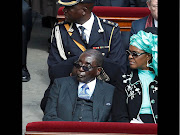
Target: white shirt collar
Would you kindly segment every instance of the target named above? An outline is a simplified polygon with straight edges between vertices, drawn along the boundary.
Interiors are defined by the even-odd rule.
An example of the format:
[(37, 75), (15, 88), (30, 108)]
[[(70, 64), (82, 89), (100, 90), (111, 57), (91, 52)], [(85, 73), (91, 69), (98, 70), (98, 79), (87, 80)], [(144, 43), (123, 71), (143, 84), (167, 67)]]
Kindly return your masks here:
[(80, 31), (79, 26), (83, 26), (85, 28), (84, 33), (85, 31), (87, 43), (89, 43), (89, 40), (92, 28), (94, 21), (94, 16), (92, 12), (91, 11), (91, 15), (90, 19), (83, 24), (81, 25), (82, 24), (77, 24), (76, 22), (76, 27), (77, 27), (80, 33), (81, 33), (81, 29)]
[(154, 23), (155, 27), (158, 27), (158, 21), (154, 19)]
[[(94, 80), (88, 83), (87, 84), (89, 88), (90, 92), (90, 95), (91, 97), (93, 93), (96, 85), (96, 77)], [(81, 87), (86, 83), (80, 82), (79, 82), (78, 91), (78, 95), (80, 92)]]

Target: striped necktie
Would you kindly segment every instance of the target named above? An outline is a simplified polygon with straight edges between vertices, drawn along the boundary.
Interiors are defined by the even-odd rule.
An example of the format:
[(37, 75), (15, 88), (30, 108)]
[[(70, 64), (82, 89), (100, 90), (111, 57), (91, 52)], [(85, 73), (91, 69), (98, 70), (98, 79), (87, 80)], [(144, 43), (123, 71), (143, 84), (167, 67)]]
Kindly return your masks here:
[(80, 35), (83, 42), (87, 44), (86, 36), (84, 30), (86, 29), (82, 26), (79, 26), (79, 27), (81, 31), (81, 35)]
[(89, 89), (88, 85), (86, 84), (85, 84), (81, 87), (80, 92), (78, 95), (79, 98), (86, 99), (90, 99), (90, 95), (88, 94), (90, 90)]

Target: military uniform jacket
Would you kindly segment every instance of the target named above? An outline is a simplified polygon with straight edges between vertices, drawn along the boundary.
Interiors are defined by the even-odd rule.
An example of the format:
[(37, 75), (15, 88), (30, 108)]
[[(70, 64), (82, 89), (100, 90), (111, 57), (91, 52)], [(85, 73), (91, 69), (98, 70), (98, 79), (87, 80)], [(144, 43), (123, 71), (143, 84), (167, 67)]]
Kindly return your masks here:
[[(117, 63), (121, 66), (122, 72), (126, 72), (126, 55), (125, 50), (121, 42), (120, 28), (119, 28), (118, 24), (105, 20), (101, 19), (94, 15), (94, 21), (91, 32), (89, 42), (89, 44), (85, 44), (82, 40), (79, 33), (78, 29), (74, 23), (69, 23), (70, 27), (68, 31), (72, 33), (71, 37), (68, 33), (65, 27), (66, 22), (62, 22), (55, 25), (54, 29), (52, 31), (52, 40), (50, 52), (49, 51), (48, 64), (49, 68), (50, 68), (54, 65), (61, 63), (61, 65), (64, 63), (72, 63), (76, 60), (77, 60), (80, 55), (83, 51), (79, 48), (73, 40), (73, 39), (80, 43), (81, 44), (87, 48), (85, 49), (97, 49), (104, 55), (105, 59), (109, 59)], [(57, 38), (55, 34), (56, 31), (60, 30), (60, 36), (61, 34), (60, 40), (61, 40), (66, 58), (62, 58), (59, 53), (57, 46)], [(57, 30), (57, 25), (59, 28)]]
[[(50, 91), (50, 95), (49, 95), (43, 119), (43, 121), (71, 121), (73, 120), (73, 116), (77, 102), (78, 92), (78, 84), (79, 84), (75, 77), (65, 77), (63, 78), (59, 78), (55, 79), (51, 89)], [(104, 82), (97, 79), (96, 85), (93, 94), (93, 121), (96, 122), (105, 122), (109, 121), (111, 117), (110, 118), (113, 96), (115, 87), (109, 84)]]
[[(141, 82), (138, 76), (138, 70), (132, 70), (130, 74), (124, 75), (123, 74), (123, 79), (121, 83), (116, 87), (118, 87), (118, 91), (115, 92), (118, 94), (115, 94), (114, 101), (112, 102), (116, 102), (116, 106), (112, 107), (114, 108), (113, 113), (113, 120), (115, 121), (126, 122), (130, 122), (133, 118), (137, 118), (138, 114), (139, 114), (142, 102), (142, 89)], [(157, 102), (158, 85), (157, 76), (156, 76), (153, 82), (150, 83), (149, 88), (149, 93), (150, 97), (149, 99), (151, 104), (152, 116), (153, 114), (154, 123), (157, 123), (158, 121)]]

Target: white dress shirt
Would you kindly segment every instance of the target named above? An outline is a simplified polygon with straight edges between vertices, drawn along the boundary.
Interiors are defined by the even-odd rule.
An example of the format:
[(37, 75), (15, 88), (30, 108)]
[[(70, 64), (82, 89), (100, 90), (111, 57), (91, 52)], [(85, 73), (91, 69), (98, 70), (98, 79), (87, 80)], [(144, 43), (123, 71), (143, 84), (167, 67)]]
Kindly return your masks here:
[(90, 37), (91, 31), (94, 21), (94, 16), (92, 12), (91, 15), (90, 19), (83, 24), (81, 25), (82, 24), (77, 24), (76, 22), (76, 25), (81, 35), (81, 31), (79, 27), (79, 26), (83, 26), (85, 28), (84, 32), (86, 36), (86, 40), (88, 44), (89, 43), (89, 39)]
[[(96, 77), (94, 80), (88, 83), (87, 84), (89, 88), (90, 92), (88, 93), (90, 96), (91, 97), (94, 91), (96, 84)], [(86, 83), (79, 82), (78, 89), (78, 96), (79, 94), (81, 91), (80, 91), (82, 86)]]
[(154, 19), (154, 23), (155, 27), (158, 27), (158, 21)]

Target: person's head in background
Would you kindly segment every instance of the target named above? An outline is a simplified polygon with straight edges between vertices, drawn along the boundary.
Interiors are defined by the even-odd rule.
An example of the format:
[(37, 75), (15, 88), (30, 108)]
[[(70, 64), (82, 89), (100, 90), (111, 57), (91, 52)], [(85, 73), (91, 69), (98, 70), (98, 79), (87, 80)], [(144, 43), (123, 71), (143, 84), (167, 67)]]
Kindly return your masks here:
[(128, 57), (131, 70), (132, 69), (150, 70), (153, 70), (157, 76), (157, 63), (158, 65), (157, 57), (158, 53), (157, 46), (157, 28), (155, 27), (149, 27), (144, 30), (144, 31), (142, 30), (135, 34), (130, 37), (130, 43), (129, 50), (127, 50)]
[(147, 0), (147, 5), (151, 13), (153, 18), (158, 21), (158, 0)]

